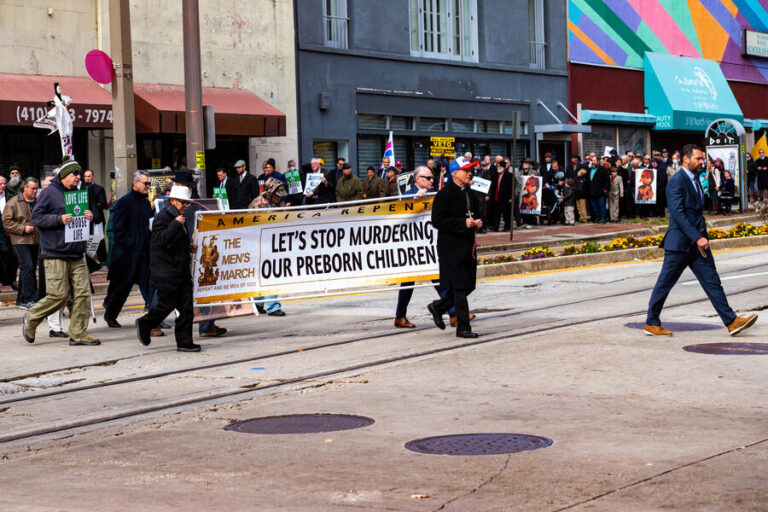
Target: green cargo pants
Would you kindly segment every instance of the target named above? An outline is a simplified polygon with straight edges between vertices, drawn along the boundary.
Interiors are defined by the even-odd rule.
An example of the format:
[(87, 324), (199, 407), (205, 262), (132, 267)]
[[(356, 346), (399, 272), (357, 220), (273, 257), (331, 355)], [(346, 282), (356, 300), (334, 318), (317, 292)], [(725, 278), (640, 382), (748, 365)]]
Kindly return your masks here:
[(40, 300), (27, 314), (27, 324), (34, 329), (49, 315), (61, 309), (66, 303), (71, 292), (73, 300), (69, 329), (70, 338), (79, 339), (85, 336), (90, 312), (90, 290), (88, 276), (88, 270), (84, 258), (74, 260), (52, 259), (44, 259), (45, 277), (47, 295)]

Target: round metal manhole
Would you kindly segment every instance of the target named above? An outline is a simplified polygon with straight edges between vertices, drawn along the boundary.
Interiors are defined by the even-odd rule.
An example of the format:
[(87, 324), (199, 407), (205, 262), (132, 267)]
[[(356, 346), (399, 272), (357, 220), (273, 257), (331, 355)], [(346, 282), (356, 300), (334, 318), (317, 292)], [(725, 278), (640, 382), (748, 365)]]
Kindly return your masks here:
[[(672, 332), (686, 332), (699, 331), (718, 330), (722, 328), (722, 325), (681, 322), (671, 322), (669, 323), (663, 323), (662, 326), (666, 329)], [(645, 329), (645, 323), (628, 323), (623, 325), (628, 328), (637, 329)]]
[(720, 355), (768, 355), (768, 344), (758, 343), (711, 343), (707, 344), (701, 344), (685, 346), (683, 350), (690, 352), (696, 353)]
[(409, 450), (420, 453), (446, 455), (490, 455), (514, 453), (533, 450), (550, 446), (553, 441), (547, 438), (533, 435), (498, 433), (479, 433), (475, 434), (463, 434), (423, 438), (406, 443), (405, 447)]
[(340, 431), (360, 428), (372, 425), (375, 421), (370, 418), (361, 416), (337, 414), (320, 414), (299, 414), (256, 418), (232, 423), (226, 426), (225, 430), (243, 433), (262, 434), (304, 434)]

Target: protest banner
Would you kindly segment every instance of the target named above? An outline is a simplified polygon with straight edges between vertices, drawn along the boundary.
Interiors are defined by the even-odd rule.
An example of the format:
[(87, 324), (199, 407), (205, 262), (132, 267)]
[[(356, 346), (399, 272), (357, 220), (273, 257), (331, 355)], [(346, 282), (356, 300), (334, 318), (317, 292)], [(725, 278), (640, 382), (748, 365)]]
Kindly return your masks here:
[(534, 215), (541, 215), (541, 200), (542, 192), (541, 188), (542, 182), (542, 177), (538, 176), (528, 176), (523, 183), (523, 192), (520, 196), (520, 201), (519, 210), (521, 214)]
[(303, 190), (300, 173), (299, 169), (294, 169), (288, 171), (284, 173), (288, 186), (288, 195), (298, 194), (302, 194)]
[(472, 182), (471, 189), (483, 194), (488, 194), (491, 185), (491, 181), (480, 177), (476, 176), (472, 178)]
[(405, 191), (412, 187), (414, 183), (414, 171), (402, 173), (397, 175), (397, 181), (400, 195), (404, 195)]
[(65, 203), (65, 213), (72, 216), (72, 220), (69, 224), (65, 225), (65, 243), (80, 242), (87, 242), (90, 235), (90, 222), (85, 217), (85, 212), (89, 206), (89, 194), (88, 189), (80, 190), (65, 191), (64, 195)]
[(657, 169), (653, 168), (648, 168), (644, 169), (637, 169), (635, 172), (635, 204), (656, 204), (656, 175)]
[(351, 206), (332, 209), (310, 209), (294, 208), (234, 213), (198, 212), (197, 241), (194, 270), (194, 294), (196, 305), (217, 304), (270, 295), (329, 295), (342, 290), (357, 290), (373, 286), (436, 279), (439, 273), (436, 246), (436, 233), (431, 224), (432, 196), (407, 200), (364, 202)]

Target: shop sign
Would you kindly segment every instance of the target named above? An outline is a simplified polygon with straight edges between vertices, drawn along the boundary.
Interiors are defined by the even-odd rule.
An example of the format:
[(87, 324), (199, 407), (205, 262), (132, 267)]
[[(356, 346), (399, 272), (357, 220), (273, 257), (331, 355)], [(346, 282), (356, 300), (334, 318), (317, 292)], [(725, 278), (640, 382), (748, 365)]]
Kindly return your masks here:
[[(0, 101), (0, 124), (5, 125), (31, 126), (36, 120), (45, 116), (49, 108), (45, 103), (16, 103), (9, 101)], [(113, 119), (112, 109), (106, 106), (88, 105), (79, 105), (71, 104), (68, 108), (74, 127), (95, 128), (111, 128)]]
[(455, 157), (455, 137), (430, 137), (430, 156), (437, 157)]
[(744, 30), (743, 35), (743, 43), (742, 47), (744, 56), (768, 58), (768, 33), (749, 30)]

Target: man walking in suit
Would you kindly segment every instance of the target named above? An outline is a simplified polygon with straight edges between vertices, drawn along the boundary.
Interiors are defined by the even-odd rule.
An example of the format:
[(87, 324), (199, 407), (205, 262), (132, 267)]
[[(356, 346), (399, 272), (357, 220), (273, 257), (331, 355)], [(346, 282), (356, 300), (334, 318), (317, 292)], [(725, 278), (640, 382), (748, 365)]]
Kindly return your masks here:
[(730, 335), (734, 336), (753, 325), (757, 318), (756, 313), (742, 318), (737, 316), (729, 305), (723, 289), (714, 263), (703, 215), (704, 199), (702, 189), (696, 176), (705, 155), (698, 146), (690, 144), (684, 147), (681, 171), (674, 175), (667, 185), (666, 196), (670, 214), (669, 226), (661, 245), (665, 251), (663, 265), (650, 299), (645, 328), (645, 335), (668, 336), (672, 334), (661, 326), (660, 314), (667, 296), (686, 267), (690, 267), (728, 330)]

